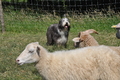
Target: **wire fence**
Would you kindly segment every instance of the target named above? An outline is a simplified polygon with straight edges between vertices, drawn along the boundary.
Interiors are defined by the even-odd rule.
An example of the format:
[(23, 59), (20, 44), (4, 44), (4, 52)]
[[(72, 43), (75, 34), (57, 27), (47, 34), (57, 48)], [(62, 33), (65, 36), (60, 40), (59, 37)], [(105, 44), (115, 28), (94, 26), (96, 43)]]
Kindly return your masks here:
[(104, 9), (109, 10), (107, 9), (111, 9), (115, 11), (120, 11), (120, 0), (4, 0), (2, 1), (3, 5), (3, 8), (10, 6), (8, 7), (15, 10), (26, 9), (31, 9), (35, 11), (44, 12), (42, 11), (53, 12), (64, 13), (73, 11), (76, 12), (92, 11), (96, 9), (100, 10)]

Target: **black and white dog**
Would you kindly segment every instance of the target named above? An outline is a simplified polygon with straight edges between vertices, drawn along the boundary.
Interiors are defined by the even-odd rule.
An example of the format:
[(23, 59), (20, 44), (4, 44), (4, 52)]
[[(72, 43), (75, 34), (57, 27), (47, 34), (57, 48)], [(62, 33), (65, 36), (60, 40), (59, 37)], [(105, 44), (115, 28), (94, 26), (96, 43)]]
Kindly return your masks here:
[(59, 24), (52, 24), (52, 25), (48, 27), (46, 35), (47, 37), (47, 45), (54, 45), (52, 44), (63, 45), (65, 47), (66, 47), (66, 43), (67, 43), (70, 29), (70, 23), (68, 19), (66, 18), (62, 18), (59, 22)]

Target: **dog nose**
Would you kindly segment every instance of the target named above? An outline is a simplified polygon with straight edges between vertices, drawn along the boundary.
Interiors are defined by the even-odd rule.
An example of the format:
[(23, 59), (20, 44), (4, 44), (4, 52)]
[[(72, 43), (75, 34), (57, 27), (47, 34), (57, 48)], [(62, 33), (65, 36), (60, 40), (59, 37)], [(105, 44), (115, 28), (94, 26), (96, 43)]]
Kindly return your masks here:
[(66, 22), (66, 25), (68, 25), (68, 22)]

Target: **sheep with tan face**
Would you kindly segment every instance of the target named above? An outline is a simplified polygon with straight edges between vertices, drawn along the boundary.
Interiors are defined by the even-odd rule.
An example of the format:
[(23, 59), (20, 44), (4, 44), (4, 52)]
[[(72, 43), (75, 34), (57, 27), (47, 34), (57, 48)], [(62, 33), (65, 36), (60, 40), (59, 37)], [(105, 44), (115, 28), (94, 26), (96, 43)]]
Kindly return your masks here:
[(93, 29), (91, 29), (81, 32), (80, 31), (78, 37), (74, 38), (73, 39), (75, 48), (76, 47), (80, 47), (83, 48), (81, 47), (94, 46), (98, 46), (99, 44), (92, 35), (89, 34), (94, 33), (98, 34), (98, 32), (97, 31)]

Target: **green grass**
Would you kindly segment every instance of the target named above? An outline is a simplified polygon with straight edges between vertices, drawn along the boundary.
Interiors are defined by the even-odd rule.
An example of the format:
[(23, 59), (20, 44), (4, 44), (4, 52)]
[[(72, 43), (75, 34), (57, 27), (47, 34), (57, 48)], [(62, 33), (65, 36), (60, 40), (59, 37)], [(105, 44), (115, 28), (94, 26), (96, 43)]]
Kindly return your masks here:
[(89, 29), (93, 29), (97, 30), (99, 34), (92, 34), (99, 43), (99, 44), (103, 45), (116, 46), (120, 46), (120, 40), (116, 38), (115, 34), (116, 32), (116, 30), (111, 28), (111, 26), (116, 24), (120, 22), (120, 15), (119, 13), (115, 14), (111, 13), (112, 12), (106, 14), (96, 13), (94, 14), (96, 15), (85, 14), (87, 15), (78, 15), (74, 14), (71, 16), (68, 15), (68, 17), (71, 23), (71, 28), (69, 37), (67, 45), (67, 49), (63, 47), (59, 48), (55, 46), (46, 46), (46, 31), (48, 27), (49, 26), (54, 23), (59, 23), (57, 22), (61, 19), (60, 18), (59, 16), (54, 16), (48, 13), (49, 14), (37, 14), (27, 13), (23, 11), (18, 12), (10, 11), (4, 11), (4, 17), (5, 21), (6, 31), (5, 33), (0, 33), (0, 56), (0, 80), (42, 80), (39, 74), (35, 68), (34, 65), (36, 64), (25, 64), (21, 66), (17, 65), (15, 62), (15, 60), (17, 57), (24, 49), (27, 44), (33, 42), (38, 42), (44, 47), (48, 50), (52, 52), (53, 51), (61, 50), (65, 50), (74, 49), (72, 39), (77, 36), (80, 31), (83, 31)]

